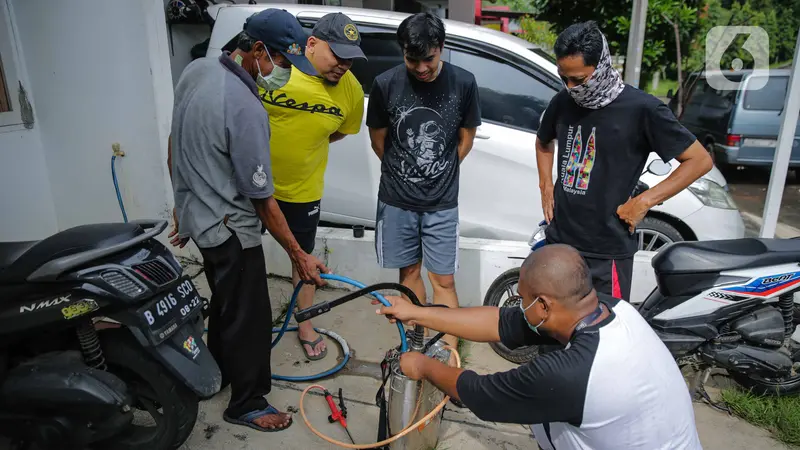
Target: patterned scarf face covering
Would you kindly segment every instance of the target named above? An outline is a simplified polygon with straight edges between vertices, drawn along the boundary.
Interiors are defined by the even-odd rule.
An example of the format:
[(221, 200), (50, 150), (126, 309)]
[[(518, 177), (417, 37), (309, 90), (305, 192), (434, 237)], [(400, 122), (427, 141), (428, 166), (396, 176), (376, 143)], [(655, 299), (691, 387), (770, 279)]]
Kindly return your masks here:
[(567, 89), (574, 101), (581, 107), (592, 109), (599, 109), (604, 107), (611, 103), (623, 90), (625, 85), (619, 73), (612, 65), (610, 53), (605, 36), (601, 34), (603, 41), (603, 50), (599, 61), (594, 71), (589, 80), (578, 86)]

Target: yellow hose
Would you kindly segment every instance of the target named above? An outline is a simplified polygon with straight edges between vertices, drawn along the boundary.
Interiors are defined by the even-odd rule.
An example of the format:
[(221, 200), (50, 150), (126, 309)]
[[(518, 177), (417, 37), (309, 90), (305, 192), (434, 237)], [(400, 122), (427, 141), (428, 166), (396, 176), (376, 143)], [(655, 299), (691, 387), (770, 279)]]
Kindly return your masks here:
[[(354, 449), (370, 449), (386, 445), (404, 436), (428, 421), (438, 413), (445, 405), (449, 401), (450, 397), (446, 395), (442, 401), (431, 411), (421, 419), (415, 423), (411, 424), (392, 437), (382, 441), (370, 444), (354, 444), (338, 441), (323, 434), (313, 427), (305, 414), (304, 405), (304, 401), (306, 394), (312, 389), (317, 388), (326, 389), (319, 385), (310, 385), (301, 394), (299, 407), (302, 418), (312, 432), (324, 440), (335, 445), (345, 448)], [(460, 368), (461, 361), (458, 353), (456, 349), (449, 346), (445, 346), (456, 358), (456, 367)], [(422, 390), (421, 388), (417, 403), (416, 408), (411, 420), (416, 417), (420, 407), (422, 398)]]

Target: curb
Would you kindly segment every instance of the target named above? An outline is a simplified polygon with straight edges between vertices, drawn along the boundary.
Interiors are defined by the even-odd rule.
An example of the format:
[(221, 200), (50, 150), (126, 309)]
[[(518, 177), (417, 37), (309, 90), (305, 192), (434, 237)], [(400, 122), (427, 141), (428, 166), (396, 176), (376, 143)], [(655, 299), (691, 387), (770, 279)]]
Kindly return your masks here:
[[(800, 229), (780, 222), (776, 225), (775, 237), (784, 239), (788, 238), (792, 238), (800, 236)], [(748, 221), (754, 223), (760, 227), (763, 222), (763, 218), (749, 212), (739, 211), (745, 221)]]

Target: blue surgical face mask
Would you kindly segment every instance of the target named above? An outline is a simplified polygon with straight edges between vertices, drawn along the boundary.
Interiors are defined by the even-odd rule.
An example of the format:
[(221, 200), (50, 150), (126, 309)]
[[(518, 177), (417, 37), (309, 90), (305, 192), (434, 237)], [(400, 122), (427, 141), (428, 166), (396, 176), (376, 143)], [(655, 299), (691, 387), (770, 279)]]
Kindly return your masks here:
[(533, 306), (536, 302), (540, 300), (538, 296), (527, 308), (522, 308), (522, 303), (520, 300), (519, 306), (523, 313), (524, 319), (527, 325), (531, 330), (537, 334), (540, 334), (539, 328), (547, 319), (542, 319), (540, 323), (534, 326), (529, 322), (525, 312)]

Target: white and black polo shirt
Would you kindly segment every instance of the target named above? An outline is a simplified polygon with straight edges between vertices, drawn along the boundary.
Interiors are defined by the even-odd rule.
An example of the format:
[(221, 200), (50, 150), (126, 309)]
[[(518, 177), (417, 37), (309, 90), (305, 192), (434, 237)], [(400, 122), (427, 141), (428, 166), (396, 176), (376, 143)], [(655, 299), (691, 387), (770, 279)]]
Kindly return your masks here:
[[(497, 422), (531, 424), (538, 444), (545, 450), (580, 449), (615, 449), (670, 450), (702, 448), (697, 434), (691, 398), (679, 368), (665, 346), (634, 307), (604, 294), (599, 294), (601, 302), (608, 307), (610, 315), (602, 321), (575, 332), (566, 348), (539, 356), (532, 361), (510, 371), (488, 375), (479, 375), (472, 371), (464, 371), (457, 382), (457, 391), (462, 402), (482, 420)], [(503, 344), (512, 349), (523, 345), (554, 344), (554, 340), (534, 334), (527, 326), (519, 308), (502, 308), (500, 318), (500, 334)]]

